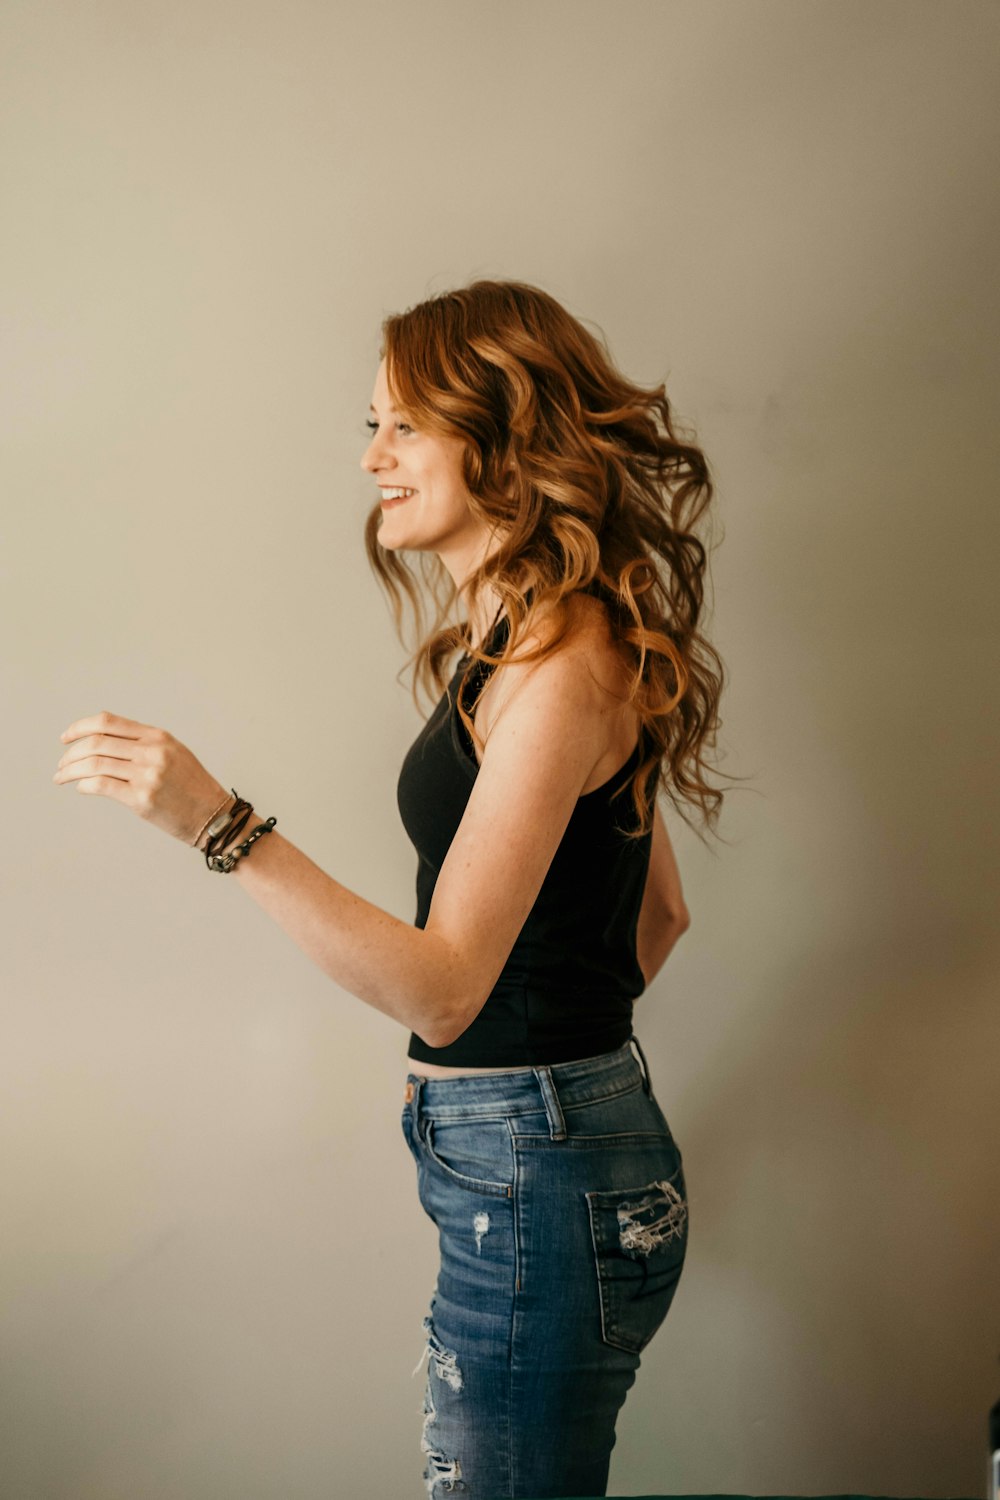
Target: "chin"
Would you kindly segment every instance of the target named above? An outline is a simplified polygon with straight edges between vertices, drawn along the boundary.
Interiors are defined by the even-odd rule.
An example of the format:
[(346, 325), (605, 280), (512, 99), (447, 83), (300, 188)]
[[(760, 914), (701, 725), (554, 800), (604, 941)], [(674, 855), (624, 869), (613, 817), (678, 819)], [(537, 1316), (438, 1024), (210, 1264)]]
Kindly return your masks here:
[(380, 546), (387, 550), (426, 550), (424, 545), (410, 536), (401, 528), (397, 531), (393, 526), (383, 523), (377, 533), (377, 540)]
[(412, 515), (405, 518), (402, 512), (407, 507), (401, 507), (399, 513), (392, 511), (384, 513), (377, 535), (380, 545), (388, 549), (394, 548), (425, 551), (434, 550), (440, 538), (438, 532), (424, 524), (420, 525), (421, 517)]

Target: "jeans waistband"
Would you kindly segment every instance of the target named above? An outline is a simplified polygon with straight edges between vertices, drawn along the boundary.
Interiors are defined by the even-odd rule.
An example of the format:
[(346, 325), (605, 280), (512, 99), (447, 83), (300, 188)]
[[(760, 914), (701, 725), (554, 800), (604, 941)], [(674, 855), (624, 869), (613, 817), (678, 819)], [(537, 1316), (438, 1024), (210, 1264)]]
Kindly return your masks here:
[(449, 1078), (427, 1078), (413, 1072), (407, 1075), (405, 1099), (421, 1136), (420, 1123), (427, 1119), (491, 1117), (521, 1114), (545, 1109), (552, 1139), (565, 1139), (567, 1132), (562, 1108), (589, 1103), (621, 1093), (635, 1085), (637, 1072), (648, 1095), (652, 1090), (647, 1059), (634, 1034), (619, 1049), (599, 1056), (552, 1064), (539, 1064), (527, 1069)]

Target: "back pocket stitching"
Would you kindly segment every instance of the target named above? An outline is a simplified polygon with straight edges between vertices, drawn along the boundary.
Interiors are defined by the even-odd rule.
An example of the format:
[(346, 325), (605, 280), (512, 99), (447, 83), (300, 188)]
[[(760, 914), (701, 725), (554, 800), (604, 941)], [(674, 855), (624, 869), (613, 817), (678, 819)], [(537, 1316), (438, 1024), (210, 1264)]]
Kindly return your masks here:
[[(641, 1353), (663, 1323), (672, 1302), (687, 1249), (688, 1209), (686, 1197), (675, 1184), (684, 1181), (680, 1164), (670, 1176), (633, 1189), (591, 1191), (586, 1193), (599, 1291), (602, 1336), (605, 1343), (635, 1354)], [(638, 1291), (626, 1297), (629, 1303), (642, 1298), (650, 1270), (649, 1256), (670, 1253), (663, 1273), (672, 1273), (666, 1305), (658, 1321), (648, 1332), (628, 1333), (621, 1324), (626, 1301), (616, 1307), (626, 1283), (635, 1279), (630, 1273), (626, 1278), (610, 1274), (615, 1261), (639, 1262), (643, 1274)], [(602, 1215), (609, 1224), (612, 1212), (617, 1230), (617, 1242), (609, 1245), (601, 1231)], [(659, 1215), (648, 1222), (636, 1218), (642, 1214)], [(666, 1212), (657, 1206), (657, 1200), (665, 1200)]]

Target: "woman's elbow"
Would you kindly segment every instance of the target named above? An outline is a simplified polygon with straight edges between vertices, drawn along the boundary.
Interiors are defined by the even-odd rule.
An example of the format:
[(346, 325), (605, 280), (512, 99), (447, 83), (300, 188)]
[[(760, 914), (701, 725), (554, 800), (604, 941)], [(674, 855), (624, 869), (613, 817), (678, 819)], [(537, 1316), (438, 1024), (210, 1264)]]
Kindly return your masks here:
[(691, 922), (690, 913), (686, 906), (682, 904), (672, 908), (666, 913), (661, 931), (662, 964), (680, 938), (689, 929)]
[(675, 929), (678, 937), (687, 931), (691, 923), (690, 909), (682, 902), (668, 913), (668, 920)]
[(447, 1047), (459, 1039), (470, 1026), (485, 1004), (489, 994), (485, 992), (477, 1002), (460, 1004), (456, 1001), (443, 1012), (438, 1012), (433, 1019), (426, 1023), (427, 1032), (422, 1038), (431, 1046), (437, 1048)]
[(687, 931), (691, 920), (689, 910), (682, 904), (664, 911), (655, 930), (646, 929), (638, 934), (637, 959), (647, 988), (663, 966), (680, 937)]

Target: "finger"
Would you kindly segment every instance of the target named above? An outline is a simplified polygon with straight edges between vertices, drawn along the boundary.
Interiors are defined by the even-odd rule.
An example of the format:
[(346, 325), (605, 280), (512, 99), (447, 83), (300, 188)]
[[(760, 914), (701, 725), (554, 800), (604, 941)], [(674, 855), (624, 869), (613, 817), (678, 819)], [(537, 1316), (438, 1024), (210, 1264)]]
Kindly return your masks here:
[(56, 782), (63, 782), (101, 776), (122, 781), (127, 784), (132, 778), (127, 775), (122, 775), (122, 769), (131, 763), (126, 759), (100, 755), (84, 755), (60, 765), (53, 777)]
[(90, 775), (76, 781), (77, 793), (106, 796), (130, 806), (142, 815), (145, 809), (142, 799), (135, 796), (133, 789), (127, 781), (108, 775)]
[(118, 736), (93, 734), (81, 737), (69, 743), (57, 764), (57, 768), (84, 759), (101, 755), (126, 761), (139, 759), (143, 753), (143, 747), (139, 741)]
[(70, 741), (90, 733), (118, 735), (127, 738), (140, 738), (144, 732), (154, 727), (113, 714), (108, 711), (103, 711), (97, 714), (78, 719), (65, 729), (59, 737), (64, 741)]

